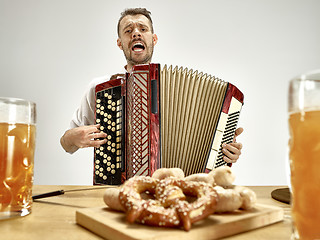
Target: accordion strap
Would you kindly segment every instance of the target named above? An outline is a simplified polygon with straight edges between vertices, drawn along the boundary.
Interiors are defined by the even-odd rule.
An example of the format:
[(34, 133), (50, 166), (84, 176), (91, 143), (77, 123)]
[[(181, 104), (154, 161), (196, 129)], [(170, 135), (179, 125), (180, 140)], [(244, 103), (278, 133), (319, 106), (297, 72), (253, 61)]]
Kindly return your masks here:
[(112, 80), (120, 78), (124, 78), (125, 76), (125, 74), (124, 74), (116, 73), (118, 74), (113, 74), (110, 78), (110, 80)]

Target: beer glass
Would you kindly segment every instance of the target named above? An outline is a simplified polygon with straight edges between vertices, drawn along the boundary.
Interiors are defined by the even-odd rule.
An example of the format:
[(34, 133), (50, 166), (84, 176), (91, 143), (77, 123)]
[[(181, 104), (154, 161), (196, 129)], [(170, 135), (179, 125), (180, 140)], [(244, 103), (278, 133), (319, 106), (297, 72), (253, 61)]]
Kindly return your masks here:
[(31, 214), (32, 200), (33, 170), (34, 162), (35, 140), (36, 107), (35, 103), (20, 99), (12, 98), (0, 98), (0, 219), (6, 219), (14, 217), (23, 216)]
[(289, 144), (289, 156), (290, 162), (292, 201), (291, 202), (292, 211), (293, 229), (292, 239), (320, 239), (320, 172), (320, 69), (300, 76), (291, 80), (289, 87), (288, 111), (289, 115), (289, 131), (290, 135)]

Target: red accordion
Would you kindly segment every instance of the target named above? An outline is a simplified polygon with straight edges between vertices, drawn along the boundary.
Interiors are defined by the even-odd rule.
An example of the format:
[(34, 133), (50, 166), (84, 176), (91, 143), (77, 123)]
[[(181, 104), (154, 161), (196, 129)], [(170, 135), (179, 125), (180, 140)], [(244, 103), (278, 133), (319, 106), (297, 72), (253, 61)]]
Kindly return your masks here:
[(179, 167), (188, 175), (195, 173), (209, 171), (216, 167), (227, 164), (222, 159), (223, 155), (221, 149), (222, 143), (232, 142), (243, 102), (243, 94), (234, 86), (215, 77), (191, 70), (180, 68), (165, 67), (161, 69), (159, 64), (135, 65), (131, 73), (122, 78), (112, 79), (96, 86), (96, 105), (95, 112), (96, 122), (101, 125), (100, 130), (107, 133), (107, 143), (94, 150), (94, 184), (119, 185), (129, 178), (138, 175), (150, 176), (157, 169), (161, 167)]

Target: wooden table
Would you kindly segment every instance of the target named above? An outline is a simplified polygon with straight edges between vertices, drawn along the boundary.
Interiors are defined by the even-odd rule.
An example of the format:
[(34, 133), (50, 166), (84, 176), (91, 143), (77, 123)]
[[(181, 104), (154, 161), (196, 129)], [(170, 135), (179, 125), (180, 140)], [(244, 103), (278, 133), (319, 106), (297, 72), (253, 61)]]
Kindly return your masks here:
[[(102, 198), (105, 189), (96, 189), (96, 190), (73, 192), (68, 192), (63, 195), (45, 198), (34, 201), (33, 206), (32, 213), (25, 217), (6, 220), (0, 220), (0, 239), (9, 240), (22, 240), (27, 239), (38, 240), (57, 239), (80, 240), (101, 239), (100, 237), (80, 226), (76, 224), (75, 217), (76, 210), (91, 207), (99, 207), (105, 205)], [(286, 187), (284, 186), (254, 186), (250, 187), (257, 193), (259, 203), (282, 207), (284, 210), (284, 221), (254, 230), (229, 237), (223, 239), (241, 240), (256, 239), (254, 240), (265, 239), (275, 239), (279, 240), (284, 239), (290, 239), (291, 227), (291, 222), (290, 205), (279, 202), (271, 198), (271, 193), (274, 189)], [(90, 186), (72, 186), (36, 185), (33, 189), (34, 195), (57, 190), (67, 190), (85, 188)], [(96, 188), (100, 188), (98, 185)]]

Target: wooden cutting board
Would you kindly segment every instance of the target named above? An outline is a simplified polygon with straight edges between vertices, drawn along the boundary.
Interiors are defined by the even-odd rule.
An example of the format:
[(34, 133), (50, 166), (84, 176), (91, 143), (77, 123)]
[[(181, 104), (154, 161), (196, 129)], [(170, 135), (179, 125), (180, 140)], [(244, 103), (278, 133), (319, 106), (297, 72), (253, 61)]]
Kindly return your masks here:
[(121, 212), (117, 212), (112, 210), (107, 207), (91, 208), (83, 209), (76, 211), (76, 222), (89, 230), (106, 239), (121, 239), (125, 240), (142, 239), (167, 240), (174, 239), (192, 240), (209, 239), (215, 239), (232, 235), (264, 226), (283, 220), (284, 213), (282, 208), (265, 205), (257, 204), (255, 208), (249, 211), (237, 211), (232, 213), (214, 214), (203, 220), (193, 224), (191, 230), (187, 232), (181, 229), (154, 227), (147, 226), (139, 224), (127, 224), (125, 221), (125, 214)]

